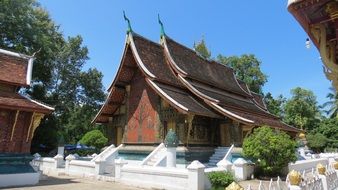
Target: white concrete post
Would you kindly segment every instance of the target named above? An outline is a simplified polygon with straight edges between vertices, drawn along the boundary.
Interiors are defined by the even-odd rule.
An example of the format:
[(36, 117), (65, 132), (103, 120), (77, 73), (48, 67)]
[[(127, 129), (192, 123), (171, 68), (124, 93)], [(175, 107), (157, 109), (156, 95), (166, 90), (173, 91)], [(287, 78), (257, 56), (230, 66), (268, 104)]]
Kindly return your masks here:
[(124, 165), (127, 164), (127, 161), (123, 160), (125, 159), (120, 158), (116, 160), (115, 163), (115, 179), (120, 179), (121, 177), (121, 170)]
[(36, 153), (33, 155), (34, 159), (33, 158), (32, 163), (33, 165), (38, 167), (40, 170), (41, 161), (40, 163), (41, 157), (41, 155), (37, 153)]
[(53, 167), (57, 168), (61, 168), (64, 162), (64, 160), (63, 155), (57, 154), (54, 158), (55, 162), (54, 160), (55, 166)]
[(301, 190), (301, 187), (296, 185), (291, 185), (289, 186), (290, 190)]
[(58, 149), (57, 154), (60, 155), (64, 156), (64, 146), (59, 146)]
[(220, 168), (222, 168), (227, 171), (231, 172), (232, 165), (233, 165), (230, 161), (225, 159), (226, 160), (223, 159), (217, 163), (217, 166)]
[(166, 167), (176, 167), (176, 147), (167, 147), (166, 150), (166, 157), (167, 155), (166, 162)]
[(204, 172), (205, 166), (201, 163), (198, 161), (196, 160), (191, 163), (191, 164), (187, 166), (188, 172), (188, 190), (204, 190), (205, 175)]
[(234, 168), (235, 176), (238, 180), (246, 180), (247, 178), (247, 174), (248, 170), (247, 172), (248, 167), (247, 169), (248, 162), (242, 158), (238, 158), (233, 164), (234, 164)]
[(101, 158), (95, 160), (95, 174), (98, 175), (104, 174), (106, 163), (105, 161), (101, 161), (100, 159)]
[(71, 160), (75, 160), (76, 158), (74, 155), (70, 154), (64, 159), (66, 159), (65, 168), (67, 174), (69, 174), (69, 165), (71, 161)]
[(318, 175), (320, 180), (322, 181), (323, 189), (324, 190), (328, 190), (328, 186), (329, 188), (328, 184), (328, 180), (326, 176), (321, 174)]

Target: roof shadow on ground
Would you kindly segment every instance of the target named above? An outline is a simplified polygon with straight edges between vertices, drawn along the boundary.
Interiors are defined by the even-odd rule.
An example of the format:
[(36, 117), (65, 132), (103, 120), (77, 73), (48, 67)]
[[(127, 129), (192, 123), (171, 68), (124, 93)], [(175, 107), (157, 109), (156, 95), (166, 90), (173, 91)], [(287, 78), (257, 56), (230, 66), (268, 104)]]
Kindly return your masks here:
[(0, 188), (1, 189), (9, 189), (9, 188), (14, 190), (17, 189), (22, 189), (23, 187), (27, 188), (31, 187), (44, 186), (49, 186), (60, 185), (74, 183), (78, 183), (80, 182), (76, 181), (76, 178), (60, 178), (49, 176), (44, 176), (45, 179), (40, 179), (39, 183), (35, 185), (31, 185), (17, 186), (8, 187)]

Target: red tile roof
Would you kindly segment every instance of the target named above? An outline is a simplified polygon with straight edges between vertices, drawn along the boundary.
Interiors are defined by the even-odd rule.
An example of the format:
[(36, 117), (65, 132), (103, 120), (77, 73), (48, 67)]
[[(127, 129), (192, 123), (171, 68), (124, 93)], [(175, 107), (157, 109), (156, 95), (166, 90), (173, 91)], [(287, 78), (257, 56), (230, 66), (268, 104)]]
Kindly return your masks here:
[(21, 86), (27, 86), (27, 79), (28, 59), (22, 57), (22, 58), (9, 55), (0, 52), (0, 82)]
[(33, 100), (29, 98), (14, 92), (8, 92), (0, 91), (0, 108), (2, 108), (16, 110), (28, 111), (42, 113), (46, 113), (46, 114), (50, 113), (55, 109), (53, 108), (35, 100)]

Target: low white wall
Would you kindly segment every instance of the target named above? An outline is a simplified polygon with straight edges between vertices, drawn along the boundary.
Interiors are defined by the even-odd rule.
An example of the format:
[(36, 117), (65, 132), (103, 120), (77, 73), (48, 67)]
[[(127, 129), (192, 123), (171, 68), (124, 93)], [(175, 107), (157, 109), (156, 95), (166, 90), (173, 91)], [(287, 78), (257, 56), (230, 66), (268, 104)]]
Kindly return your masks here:
[(129, 166), (125, 165), (125, 166), (121, 168), (121, 177), (118, 181), (136, 186), (139, 186), (147, 188), (169, 189), (174, 190), (184, 190), (188, 189), (188, 170), (186, 169), (173, 168), (157, 167), (149, 167), (145, 166), (141, 167), (135, 166)]
[(53, 158), (47, 157), (43, 157), (45, 158), (42, 158), (35, 160), (32, 161), (32, 164), (37, 167), (41, 172), (42, 170), (42, 173), (47, 175), (51, 174), (55, 175), (56, 173), (55, 163), (55, 159)]
[(82, 177), (95, 177), (95, 162), (79, 160), (71, 160), (68, 167), (67, 171), (66, 171), (68, 175), (70, 175)]
[(294, 163), (290, 163), (288, 167), (289, 171), (296, 170), (301, 172), (305, 170), (307, 172), (309, 172), (313, 169), (311, 168), (316, 168), (317, 164), (321, 163), (321, 164), (325, 166), (329, 164), (329, 162), (327, 158), (320, 158), (316, 159), (306, 160), (297, 161)]
[(19, 174), (0, 174), (0, 187), (20, 186), (29, 185), (34, 185), (38, 183), (39, 181), (40, 174), (38, 173), (21, 173)]

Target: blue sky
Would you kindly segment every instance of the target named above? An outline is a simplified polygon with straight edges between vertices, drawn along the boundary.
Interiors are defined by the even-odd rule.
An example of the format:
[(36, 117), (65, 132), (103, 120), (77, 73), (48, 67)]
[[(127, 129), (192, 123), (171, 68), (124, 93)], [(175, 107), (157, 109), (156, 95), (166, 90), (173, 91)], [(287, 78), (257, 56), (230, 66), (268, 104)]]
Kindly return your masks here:
[(326, 95), (329, 91), (330, 82), (325, 78), (317, 49), (312, 45), (310, 49), (305, 49), (305, 40), (307, 36), (301, 27), (287, 10), (287, 0), (273, 1), (260, 0), (232, 1), (216, 0), (212, 1), (174, 0), (169, 1), (157, 0), (136, 1), (130, 0), (94, 0), (56, 0), (40, 0), (41, 5), (50, 13), (54, 21), (61, 26), (61, 30), (65, 36), (81, 35), (84, 40), (84, 45), (88, 46), (90, 59), (85, 68), (95, 67), (104, 74), (103, 83), (106, 88), (110, 84), (114, 77), (120, 61), (124, 44), (127, 25), (124, 20), (122, 13), (124, 9), (130, 20), (134, 31), (158, 43), (160, 35), (160, 29), (157, 19), (157, 14), (160, 14), (167, 35), (186, 46), (191, 47), (204, 36), (207, 46), (215, 58), (219, 53), (228, 56), (249, 53), (255, 54), (262, 63), (262, 71), (269, 76), (268, 81), (264, 87), (264, 92), (270, 92), (275, 96), (282, 94), (289, 98), (291, 89), (299, 86), (313, 91), (317, 97), (319, 103), (327, 102)]

